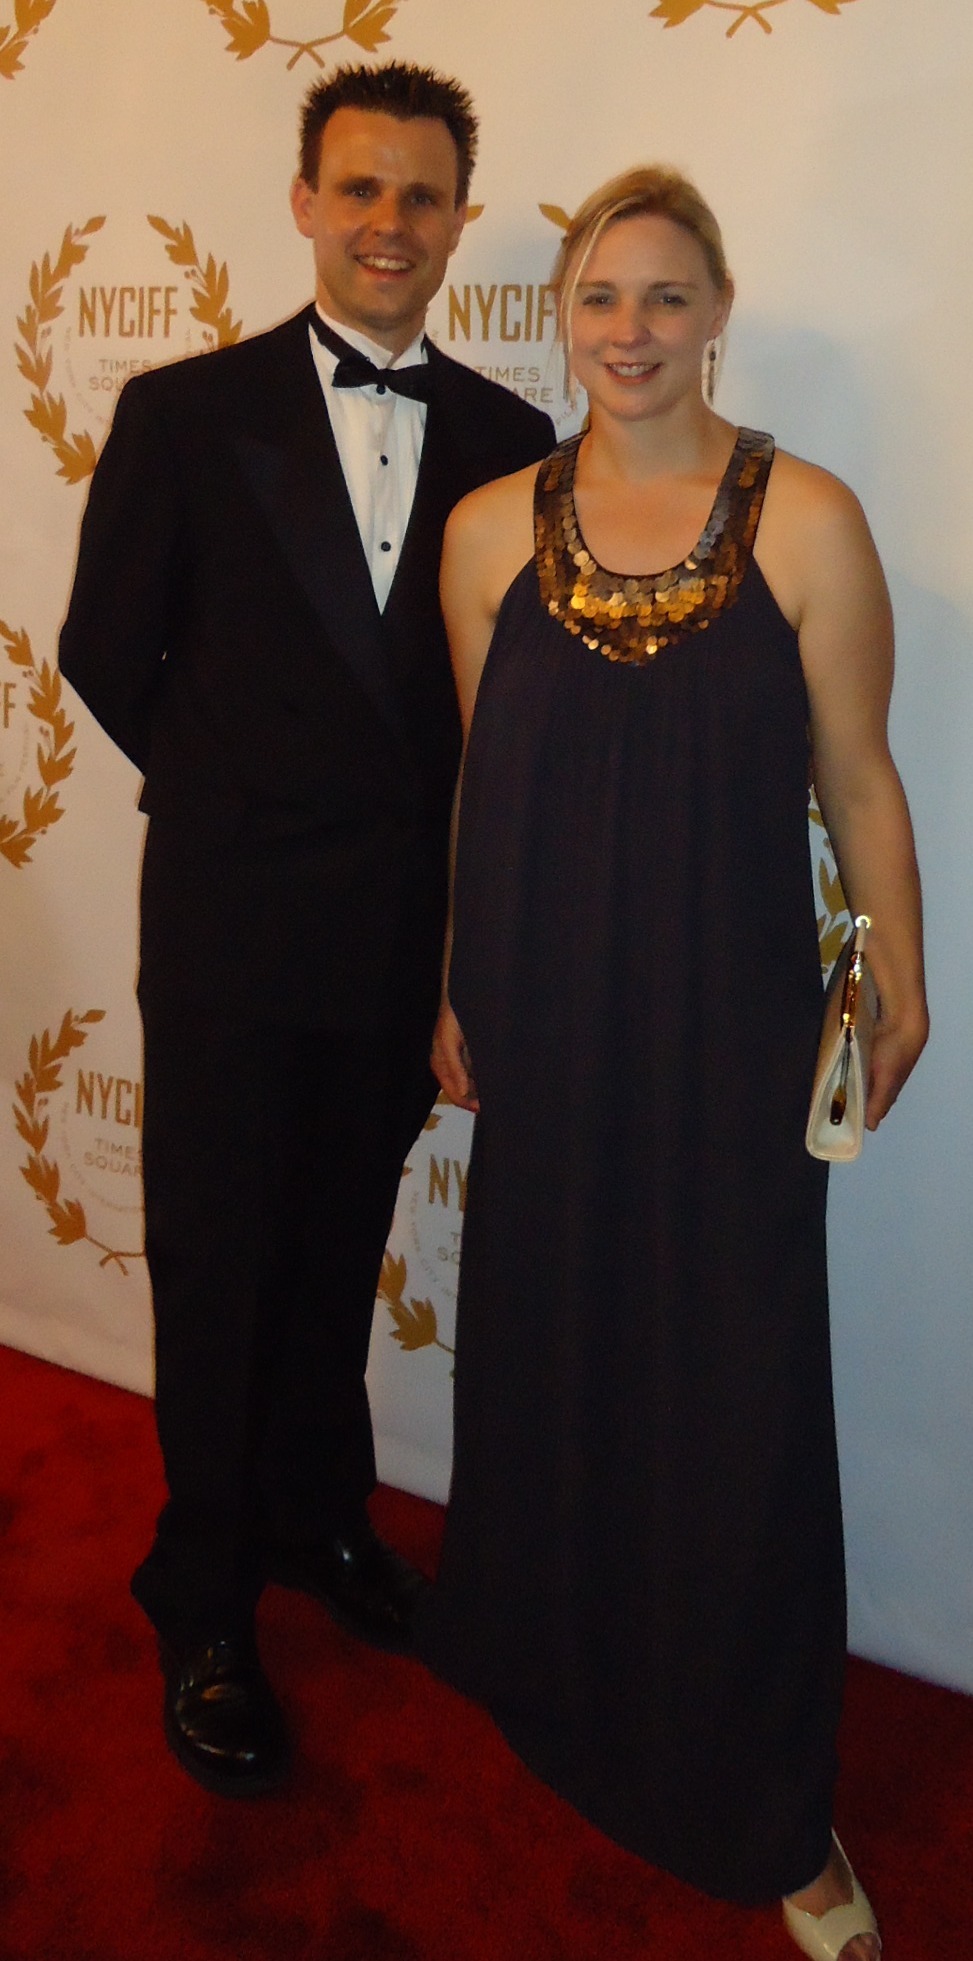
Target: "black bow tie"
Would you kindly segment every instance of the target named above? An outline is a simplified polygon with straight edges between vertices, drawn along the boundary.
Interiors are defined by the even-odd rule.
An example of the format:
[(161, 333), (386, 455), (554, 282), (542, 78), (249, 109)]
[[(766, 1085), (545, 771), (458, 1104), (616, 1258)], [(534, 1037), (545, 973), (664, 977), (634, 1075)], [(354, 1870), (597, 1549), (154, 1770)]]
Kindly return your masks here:
[(309, 315), (311, 327), (321, 342), (338, 358), (331, 385), (338, 388), (351, 388), (374, 384), (382, 394), (387, 388), (396, 394), (429, 403), (432, 393), (432, 371), (427, 363), (418, 363), (401, 369), (380, 368), (365, 355), (354, 349), (322, 321), (316, 307)]

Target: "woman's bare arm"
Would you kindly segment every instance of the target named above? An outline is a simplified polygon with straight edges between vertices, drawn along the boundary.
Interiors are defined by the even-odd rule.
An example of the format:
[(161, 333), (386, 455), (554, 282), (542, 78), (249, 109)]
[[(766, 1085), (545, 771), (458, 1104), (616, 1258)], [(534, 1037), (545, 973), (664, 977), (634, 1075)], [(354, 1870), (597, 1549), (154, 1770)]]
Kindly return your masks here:
[[(460, 710), (465, 752), (478, 690), (503, 596), (532, 551), (532, 500), (536, 466), (474, 492), (455, 508), (446, 527), (440, 579), (440, 592)], [(479, 1108), (469, 1058), (462, 1032), (448, 999), (447, 985), (452, 943), (452, 896), (444, 956), (441, 1009), (433, 1041), (431, 1063), (440, 1085), (451, 1101), (474, 1112)], [(461, 768), (453, 805), (450, 851), (450, 888), (451, 896), (462, 779)]]
[(809, 701), (814, 783), (850, 911), (868, 913), (873, 923), (867, 948), (881, 1002), (866, 1117), (869, 1128), (875, 1129), (899, 1094), (927, 1040), (928, 1024), (923, 973), (920, 887), (911, 823), (904, 792), (888, 746), (887, 723), (893, 672), (893, 628), (885, 579), (865, 517), (854, 494), (829, 474), (781, 455), (774, 464), (774, 502), (768, 492), (767, 574), (781, 604), (796, 624)]

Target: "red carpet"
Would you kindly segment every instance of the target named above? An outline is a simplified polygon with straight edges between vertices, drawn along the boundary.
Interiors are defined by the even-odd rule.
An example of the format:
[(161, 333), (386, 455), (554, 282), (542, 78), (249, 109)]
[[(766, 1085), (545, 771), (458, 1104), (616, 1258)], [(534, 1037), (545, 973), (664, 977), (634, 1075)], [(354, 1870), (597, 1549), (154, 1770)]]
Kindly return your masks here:
[[(138, 1397), (0, 1349), (0, 1625), (4, 1663), (0, 1739), (0, 1961), (602, 1961), (774, 1961), (795, 1953), (772, 1911), (754, 1914), (710, 1903), (612, 1846), (520, 1768), (485, 1717), (407, 1662), (374, 1654), (333, 1628), (322, 1611), (293, 1595), (269, 1591), (262, 1606), (262, 1651), (299, 1739), (299, 1768), (285, 1793), (244, 1804), (210, 1799), (181, 1774), (161, 1742), (159, 1685), (149, 1630), (127, 1595), (128, 1572), (143, 1549), (161, 1490), (149, 1405)], [(838, 1822), (882, 1918), (888, 1961), (956, 1961), (973, 1953), (973, 1701), (864, 1663), (851, 1663)], [(437, 1507), (384, 1490), (375, 1502), (378, 1525), (402, 1550), (432, 1568), (441, 1520)]]

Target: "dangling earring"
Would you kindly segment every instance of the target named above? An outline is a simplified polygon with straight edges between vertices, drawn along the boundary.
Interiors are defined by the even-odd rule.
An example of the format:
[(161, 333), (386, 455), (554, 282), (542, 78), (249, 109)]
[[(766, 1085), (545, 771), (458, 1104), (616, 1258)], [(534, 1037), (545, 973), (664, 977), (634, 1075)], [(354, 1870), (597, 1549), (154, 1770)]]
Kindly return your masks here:
[(704, 391), (706, 401), (711, 408), (714, 403), (717, 377), (719, 346), (719, 337), (715, 337), (707, 343), (705, 356)]

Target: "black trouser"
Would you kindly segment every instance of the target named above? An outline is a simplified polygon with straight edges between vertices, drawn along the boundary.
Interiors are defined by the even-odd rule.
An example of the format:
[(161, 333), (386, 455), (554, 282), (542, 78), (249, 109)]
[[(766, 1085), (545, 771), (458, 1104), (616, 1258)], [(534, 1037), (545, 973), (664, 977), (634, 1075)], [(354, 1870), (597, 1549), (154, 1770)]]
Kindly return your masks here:
[(154, 997), (143, 976), (141, 995), (145, 1036), (144, 1156), (147, 1250), (155, 1307), (157, 1420), (169, 1492), (153, 1548), (135, 1576), (132, 1590), (161, 1633), (180, 1642), (248, 1630), (261, 1582), (261, 1547), (275, 1543), (311, 1543), (360, 1517), (376, 1476), (364, 1377), (376, 1288), (404, 1157), (427, 1114), (435, 1088), (425, 1060), (426, 1029), (396, 1030), (391, 1012), (381, 1036), (268, 1025)]

